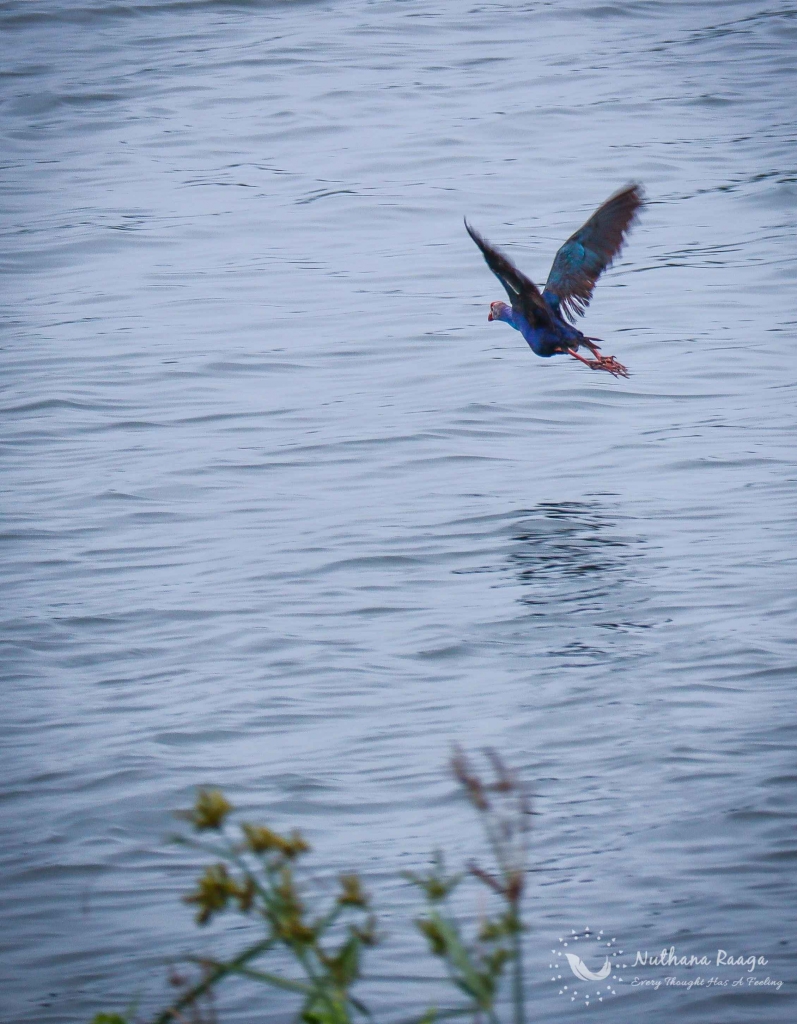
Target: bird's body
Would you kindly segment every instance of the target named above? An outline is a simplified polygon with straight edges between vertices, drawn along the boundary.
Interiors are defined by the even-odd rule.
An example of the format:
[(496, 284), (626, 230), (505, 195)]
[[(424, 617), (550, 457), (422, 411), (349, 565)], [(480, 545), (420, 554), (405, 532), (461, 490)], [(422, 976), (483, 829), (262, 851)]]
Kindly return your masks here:
[[(489, 267), (501, 282), (510, 298), (511, 305), (500, 301), (492, 302), (488, 320), (502, 320), (520, 332), (535, 354), (545, 358), (558, 354), (568, 354), (594, 369), (604, 370), (616, 376), (628, 376), (628, 371), (612, 356), (602, 356), (596, 339), (586, 336), (569, 322), (577, 314), (582, 316), (590, 300), (597, 279), (620, 252), (625, 236), (643, 203), (640, 185), (631, 185), (611, 196), (575, 234), (565, 242), (556, 255), (545, 288), (541, 293), (534, 283), (517, 269), (511, 261), (465, 222), (467, 231), (480, 249)], [(588, 359), (578, 354), (578, 348), (587, 347), (595, 358)]]
[[(519, 331), (535, 354), (545, 358), (562, 353), (564, 349), (577, 348), (579, 341), (583, 341), (584, 335), (574, 327), (557, 316), (551, 325), (535, 326), (528, 321), (521, 311), (513, 309), (505, 303), (500, 303), (501, 309), (491, 314), (490, 319), (503, 321)], [(499, 306), (497, 302), (492, 306)]]

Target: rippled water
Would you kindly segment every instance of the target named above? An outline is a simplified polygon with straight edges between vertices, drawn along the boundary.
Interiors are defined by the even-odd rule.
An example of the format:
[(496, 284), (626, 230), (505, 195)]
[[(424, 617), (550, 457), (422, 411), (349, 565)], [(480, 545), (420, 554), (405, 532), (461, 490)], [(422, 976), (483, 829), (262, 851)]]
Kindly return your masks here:
[[(794, 252), (796, 220), (795, 9), (782, 2), (464, 3), (433, 0), (268, 3), (14, 0), (0, 4), (5, 53), (2, 90), (5, 305), (2, 330), (4, 731), (2, 1020), (81, 1022), (100, 1009), (159, 1005), (168, 955), (214, 948), (178, 901), (193, 867), (162, 841), (198, 783), (220, 784), (251, 815), (309, 832), (323, 873), (361, 865), (389, 914), (385, 958), (417, 971), (419, 943), (400, 927), (416, 899), (396, 876), (439, 844), (466, 850), (473, 826), (444, 768), (450, 742), (496, 745), (533, 785), (536, 807), (529, 963), (535, 1021), (780, 1022), (795, 1019), (795, 559), (797, 486)], [(620, 382), (564, 360), (538, 360), (506, 325), (486, 323), (487, 304), (501, 293), (461, 226), (463, 213), (542, 282), (555, 248), (614, 187), (641, 179), (652, 199), (621, 260), (600, 284), (586, 324), (634, 374)], [(588, 1011), (561, 998), (547, 966), (559, 936), (586, 926), (608, 929), (629, 947), (764, 954), (783, 990), (629, 991)], [(233, 1000), (225, 1020), (285, 1019), (271, 996), (266, 1006)], [(385, 987), (375, 997), (382, 1007), (404, 1002), (403, 990)]]

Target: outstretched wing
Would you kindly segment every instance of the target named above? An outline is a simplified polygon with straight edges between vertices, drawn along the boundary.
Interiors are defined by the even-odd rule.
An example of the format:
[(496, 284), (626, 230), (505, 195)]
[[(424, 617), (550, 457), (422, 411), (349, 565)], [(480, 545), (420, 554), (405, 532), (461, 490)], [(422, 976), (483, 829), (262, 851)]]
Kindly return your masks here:
[(573, 322), (576, 315), (583, 315), (591, 299), (595, 283), (602, 272), (610, 265), (620, 252), (626, 235), (643, 203), (642, 185), (632, 184), (617, 192), (601, 205), (585, 224), (562, 245), (555, 258), (542, 296)]
[(466, 229), (472, 239), (481, 251), (488, 266), (500, 281), (509, 296), (513, 310), (521, 312), (532, 326), (550, 325), (552, 321), (551, 313), (544, 298), (535, 284), (515, 267), (508, 257), (492, 246), (465, 221)]

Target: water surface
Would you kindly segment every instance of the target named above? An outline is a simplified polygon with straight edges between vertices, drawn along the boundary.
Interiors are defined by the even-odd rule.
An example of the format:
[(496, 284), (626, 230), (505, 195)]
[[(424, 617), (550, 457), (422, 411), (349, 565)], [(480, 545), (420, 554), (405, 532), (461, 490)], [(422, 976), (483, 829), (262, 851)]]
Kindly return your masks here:
[[(398, 871), (422, 866), (434, 845), (465, 852), (474, 827), (445, 770), (450, 743), (496, 746), (533, 786), (536, 809), (528, 952), (534, 1020), (731, 1024), (794, 1018), (795, 684), (795, 226), (795, 8), (758, 2), (466, 3), (433, 0), (264, 3), (11, 0), (0, 4), (5, 52), (2, 101), (5, 304), (2, 334), (4, 745), (2, 1019), (63, 1024), (140, 999), (142, 1012), (160, 1004), (169, 956), (218, 948), (212, 932), (198, 936), (177, 896), (189, 887), (193, 864), (162, 841), (198, 784), (218, 784), (251, 816), (308, 832), (319, 880), (359, 865), (388, 914), (381, 968), (428, 970), (409, 925), (416, 901)], [(620, 382), (567, 361), (535, 359), (516, 333), (485, 318), (500, 289), (461, 226), (464, 213), (541, 283), (557, 246), (615, 187), (643, 180), (652, 200), (620, 261), (599, 285), (586, 325), (634, 374)], [(561, 936), (587, 926), (619, 936), (629, 949), (763, 954), (784, 989), (630, 991), (587, 1011), (561, 996), (547, 966)], [(230, 997), (225, 1021), (286, 1020), (288, 1004)], [(406, 989), (383, 984), (372, 990), (376, 1007), (393, 1010)]]

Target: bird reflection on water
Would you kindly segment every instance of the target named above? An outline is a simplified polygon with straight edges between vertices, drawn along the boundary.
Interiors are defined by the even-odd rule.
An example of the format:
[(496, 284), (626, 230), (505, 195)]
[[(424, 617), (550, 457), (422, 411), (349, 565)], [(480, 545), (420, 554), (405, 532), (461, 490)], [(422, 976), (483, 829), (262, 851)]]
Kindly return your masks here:
[[(616, 598), (610, 597), (618, 588), (634, 580), (633, 564), (640, 554), (640, 539), (622, 533), (617, 516), (612, 515), (597, 502), (542, 502), (533, 509), (520, 513), (512, 535), (513, 545), (506, 558), (514, 577), (525, 589), (519, 600), (528, 605), (554, 605), (562, 603), (575, 606), (574, 610), (589, 609), (607, 611), (616, 606)], [(597, 599), (609, 601), (596, 606)]]
[(628, 643), (629, 636), (651, 629), (651, 594), (641, 571), (646, 549), (645, 539), (634, 533), (620, 508), (613, 507), (611, 495), (582, 501), (540, 503), (532, 507), (507, 512), (489, 523), (487, 536), (480, 534), (481, 543), (469, 529), (468, 539), (478, 553), (470, 564), (453, 570), (457, 575), (493, 574), (496, 586), (511, 587), (515, 594), (515, 612), (490, 621), (482, 630), (486, 642), (504, 647), (517, 645), (525, 659), (538, 658), (537, 672), (549, 658), (559, 669), (572, 663), (573, 655), (590, 660), (629, 655), (638, 648)]
[(629, 540), (616, 534), (616, 521), (596, 505), (579, 502), (560, 503), (542, 502), (533, 510), (524, 513), (513, 536), (516, 546), (509, 555), (509, 561), (515, 566), (518, 579), (525, 584), (532, 584), (537, 581), (616, 572), (623, 566), (622, 552), (629, 547)]
[(636, 566), (642, 556), (644, 541), (623, 529), (621, 516), (597, 501), (581, 502), (544, 502), (517, 514), (502, 571), (522, 588), (516, 599), (525, 610), (522, 620), (515, 620), (515, 629), (524, 621), (522, 629), (527, 641), (531, 621), (541, 629), (542, 647), (537, 654), (554, 658), (560, 667), (618, 656), (618, 642), (625, 656), (631, 653), (627, 639), (652, 625), (642, 617), (640, 604), (647, 604), (647, 594), (640, 590)]

